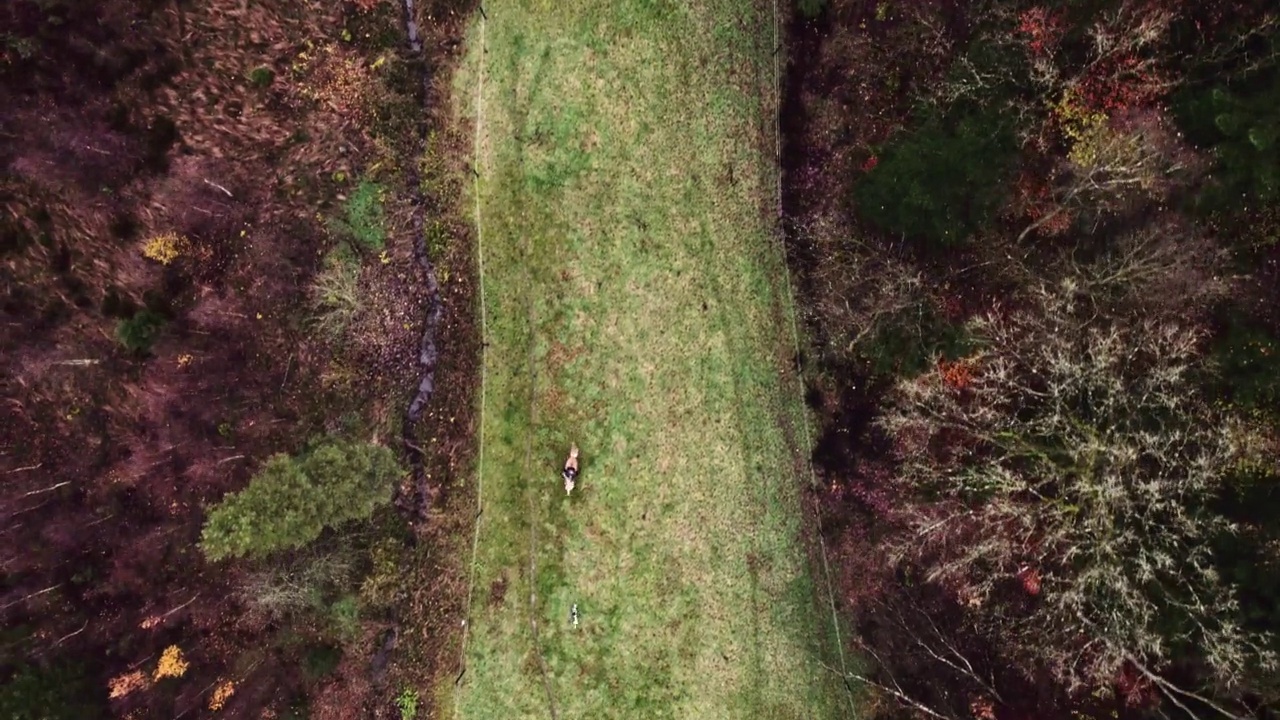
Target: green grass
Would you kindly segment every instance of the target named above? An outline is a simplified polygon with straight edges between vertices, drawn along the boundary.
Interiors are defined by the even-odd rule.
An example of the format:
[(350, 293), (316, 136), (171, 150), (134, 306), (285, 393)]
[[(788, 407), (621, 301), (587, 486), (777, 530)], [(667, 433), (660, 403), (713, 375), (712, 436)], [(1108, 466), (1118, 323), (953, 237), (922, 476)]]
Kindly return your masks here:
[[(769, 234), (776, 171), (766, 159), (772, 142), (766, 104), (773, 91), (770, 8), (726, 0), (698, 4), (637, 0), (548, 2), (490, 0), (483, 65), (483, 121), (479, 135), (487, 335), (483, 491), (466, 678), (455, 699), (464, 719), (548, 717), (548, 701), (538, 653), (561, 718), (817, 718), (849, 716), (837, 679), (819, 663), (838, 664), (830, 647), (830, 618), (810, 577), (800, 537), (799, 491), (803, 483), (786, 431), (802, 421), (795, 385), (781, 380), (780, 368), (792, 352), (783, 264)], [(465, 113), (477, 95), (479, 26), (455, 93)], [(567, 499), (557, 473), (570, 441), (584, 452), (579, 488)], [(572, 603), (580, 605), (581, 626), (568, 623)], [(540, 629), (536, 648), (530, 614)]]
[(364, 248), (373, 251), (380, 251), (385, 248), (386, 238), (384, 215), (381, 196), (382, 188), (380, 184), (367, 180), (361, 180), (354, 189), (344, 204), (344, 219), (337, 221), (338, 228), (347, 233)]

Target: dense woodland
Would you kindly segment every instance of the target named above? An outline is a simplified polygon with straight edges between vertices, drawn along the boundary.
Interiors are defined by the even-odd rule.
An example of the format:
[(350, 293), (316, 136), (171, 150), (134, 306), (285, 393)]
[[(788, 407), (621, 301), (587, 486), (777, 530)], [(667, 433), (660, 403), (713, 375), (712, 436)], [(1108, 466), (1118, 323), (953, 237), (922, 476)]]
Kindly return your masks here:
[[(402, 6), (391, 2), (16, 0), (0, 4), (0, 525), (0, 712), (3, 718), (410, 717), (421, 702), (461, 609), (447, 553), (453, 536), (450, 489), (465, 468), (471, 365), (448, 359), (474, 357), (467, 225), (455, 217), (458, 136), (445, 124), (450, 68), (469, 5), (444, 1), (417, 3), (420, 51), (410, 45)], [(435, 397), (421, 418), (405, 414), (423, 375), (419, 349), (431, 302), (428, 266), (440, 284)]]
[(936, 718), (1271, 717), (1280, 705), (1280, 435), (1280, 17), (1272, 3), (1103, 0), (941, 2), (802, 2), (793, 24), (788, 106), (783, 117), (787, 151), (786, 230), (813, 341), (811, 403), (825, 418), (826, 432), (814, 455), (826, 480), (814, 503), (839, 565), (842, 607), (864, 661), (850, 680), (873, 714)]

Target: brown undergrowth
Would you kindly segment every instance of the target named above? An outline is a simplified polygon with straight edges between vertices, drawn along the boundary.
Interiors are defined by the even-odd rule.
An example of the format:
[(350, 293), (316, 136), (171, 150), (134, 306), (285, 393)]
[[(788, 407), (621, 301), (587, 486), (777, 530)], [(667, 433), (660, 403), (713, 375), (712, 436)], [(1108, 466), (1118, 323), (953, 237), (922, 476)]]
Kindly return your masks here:
[[(446, 118), (447, 78), (465, 4), (437, 1), (420, 8), (425, 51), (420, 57), (406, 51), (401, 7), (387, 3), (64, 3), (55, 1), (6, 3), (0, 77), (11, 94), (0, 114), (0, 438), (4, 638), (0, 674), (39, 673), (70, 661), (87, 688), (83, 698), (130, 717), (223, 715), (285, 717), (309, 704), (318, 712), (336, 696), (357, 697), (373, 716), (393, 712), (389, 697), (431, 671), (456, 595), (446, 550), (454, 521), (452, 494), (469, 466), (474, 336), (468, 229), (456, 216), (459, 141)], [(439, 392), (421, 432), (431, 472), (446, 490), (439, 521), (413, 539), (392, 512), (349, 537), (321, 541), (323, 552), (353, 546), (360, 575), (392, 574), (366, 586), (354, 636), (309, 615), (280, 620), (247, 611), (242, 588), (259, 568), (244, 564), (206, 564), (195, 546), (207, 506), (241, 486), (269, 454), (298, 451), (310, 438), (337, 433), (397, 447), (400, 415), (415, 379), (425, 291), (413, 254), (407, 170), (420, 163), (444, 305)], [(329, 252), (352, 247), (357, 265), (359, 311), (343, 335), (335, 337), (316, 331), (313, 283)], [(344, 226), (360, 182), (379, 187), (384, 247), (362, 246)], [(179, 646), (189, 666), (181, 675), (150, 683), (119, 682), (108, 704), (108, 681), (152, 672), (163, 650)], [(371, 672), (385, 627), (400, 626), (399, 650), (390, 655), (391, 683)], [(335, 670), (328, 647), (345, 650)]]

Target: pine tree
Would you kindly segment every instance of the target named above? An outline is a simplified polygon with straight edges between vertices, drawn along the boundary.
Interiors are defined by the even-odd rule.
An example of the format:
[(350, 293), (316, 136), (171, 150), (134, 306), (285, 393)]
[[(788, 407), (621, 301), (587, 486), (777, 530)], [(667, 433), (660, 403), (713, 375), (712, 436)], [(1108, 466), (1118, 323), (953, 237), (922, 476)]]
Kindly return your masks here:
[(1003, 192), (1017, 147), (1010, 121), (997, 107), (959, 112), (946, 116), (928, 114), (914, 130), (894, 140), (884, 151), (878, 162), (857, 185), (853, 195), (860, 215), (884, 231), (947, 246), (958, 245), (991, 223), (1003, 200)]
[[(1280, 200), (1280, 64), (1274, 60), (1243, 72), (1223, 72), (1207, 87), (1192, 86), (1180, 94), (1177, 103), (1183, 129), (1194, 144), (1211, 149), (1217, 161), (1214, 176), (1217, 185), (1206, 192), (1204, 201), (1212, 208), (1262, 205)], [(1271, 40), (1271, 52), (1280, 52), (1280, 38)]]
[(248, 555), (263, 556), (279, 550), (300, 547), (316, 539), (325, 529), (353, 520), (369, 518), (376, 508), (389, 502), (394, 485), (403, 472), (391, 451), (382, 446), (361, 444), (327, 443), (299, 458), (278, 454), (269, 459), (244, 490), (229, 495), (211, 510), (202, 534), (201, 547), (211, 561)]

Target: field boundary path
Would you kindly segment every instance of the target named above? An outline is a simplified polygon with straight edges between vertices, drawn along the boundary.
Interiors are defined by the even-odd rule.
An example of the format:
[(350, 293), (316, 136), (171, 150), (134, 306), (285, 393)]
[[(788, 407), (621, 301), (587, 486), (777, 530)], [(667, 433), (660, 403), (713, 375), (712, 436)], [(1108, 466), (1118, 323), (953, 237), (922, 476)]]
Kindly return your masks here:
[[(811, 438), (803, 406), (783, 386), (778, 359), (798, 356), (800, 340), (784, 257), (772, 241), (779, 179), (777, 106), (780, 52), (777, 7), (722, 0), (697, 9), (633, 1), (548, 3), (511, 1), (485, 4), (472, 30), (470, 60), (458, 75), (459, 89), (474, 90), (474, 199), (483, 338), (476, 513), (460, 671), (451, 689), (455, 717), (846, 718), (847, 688), (822, 657), (841, 644), (825, 550), (820, 537), (825, 593), (813, 586), (804, 557), (799, 486), (787, 428), (801, 423), (806, 451)], [(581, 488), (567, 497), (558, 483), (558, 466), (571, 441), (585, 449)], [(833, 631), (813, 612), (815, 596), (831, 601)], [(778, 347), (789, 315), (794, 352)], [(569, 623), (568, 607), (582, 605), (581, 626)], [(773, 138), (760, 137), (771, 113)]]

